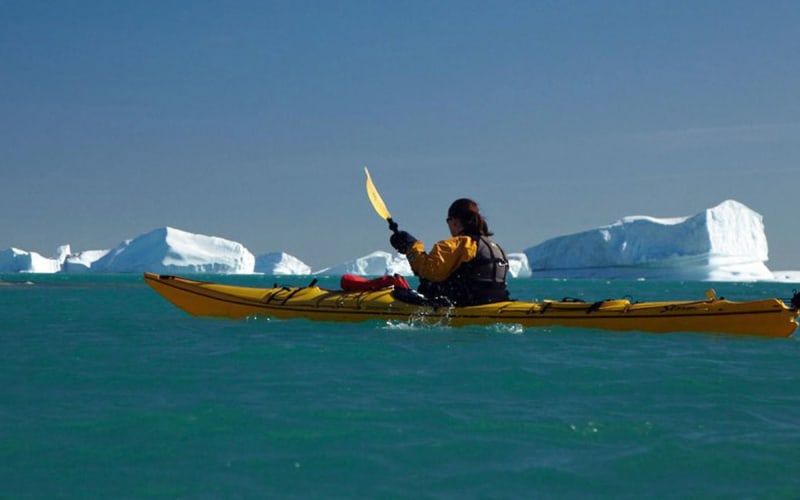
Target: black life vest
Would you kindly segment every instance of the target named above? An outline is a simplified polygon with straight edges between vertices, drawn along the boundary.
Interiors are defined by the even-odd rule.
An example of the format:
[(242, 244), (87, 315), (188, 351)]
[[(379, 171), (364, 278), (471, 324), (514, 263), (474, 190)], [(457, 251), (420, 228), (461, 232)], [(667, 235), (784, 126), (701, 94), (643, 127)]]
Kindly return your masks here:
[(442, 282), (434, 283), (422, 279), (420, 283), (420, 292), (429, 297), (444, 296), (458, 306), (476, 305), (510, 300), (506, 284), (506, 280), (509, 266), (507, 257), (502, 248), (487, 236), (471, 236), (477, 244), (477, 252), (475, 258), (460, 265), (451, 276)]

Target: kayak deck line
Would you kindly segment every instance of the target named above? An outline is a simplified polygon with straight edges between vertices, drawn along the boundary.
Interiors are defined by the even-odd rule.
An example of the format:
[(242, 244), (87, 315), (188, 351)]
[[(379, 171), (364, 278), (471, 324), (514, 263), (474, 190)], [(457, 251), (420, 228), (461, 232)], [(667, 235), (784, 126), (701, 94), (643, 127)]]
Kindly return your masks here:
[(591, 303), (587, 302), (546, 300), (533, 302), (511, 301), (468, 307), (437, 307), (411, 304), (394, 299), (391, 288), (374, 291), (347, 292), (316, 287), (316, 280), (306, 287), (279, 287), (263, 288), (228, 285), (173, 276), (144, 273), (144, 279), (157, 293), (191, 315), (236, 318), (264, 316), (282, 319), (302, 318), (323, 321), (356, 322), (371, 320), (416, 320), (443, 322), (450, 326), (481, 325), (497, 323), (513, 323), (528, 327), (547, 327), (554, 326), (641, 331), (657, 333), (678, 332), (728, 333), (772, 337), (789, 337), (797, 327), (798, 309), (776, 298), (737, 302), (715, 298), (712, 294), (705, 300), (644, 302), (632, 302), (627, 299), (610, 299)]
[[(216, 293), (205, 288), (193, 287), (189, 288), (177, 285), (172, 282), (177, 279), (184, 281), (190, 281), (187, 279), (169, 275), (160, 275), (158, 278), (159, 284), (179, 290), (180, 292), (195, 295), (199, 297), (228, 304), (252, 307), (258, 308), (267, 311), (273, 310), (303, 312), (308, 310), (307, 306), (298, 306), (286, 305), (286, 302), (292, 297), (287, 297), (280, 302), (273, 303), (271, 302), (280, 291), (287, 291), (294, 294), (307, 287), (277, 287), (265, 290), (274, 290), (274, 292), (267, 295), (263, 302), (244, 299), (234, 296)], [(349, 309), (345, 311), (339, 311), (340, 313), (353, 314), (363, 313), (373, 315), (374, 313), (366, 311), (353, 310)], [(216, 283), (197, 281), (197, 284), (214, 285)], [(360, 295), (370, 292), (354, 292), (350, 295)], [(405, 316), (405, 313), (397, 312), (397, 316)], [(331, 293), (336, 294), (336, 291), (327, 291)], [(146, 280), (152, 279), (145, 275)], [(148, 281), (148, 284), (153, 285), (152, 281)], [(390, 293), (390, 290), (386, 290), (385, 293)], [(323, 300), (324, 296), (319, 299)], [(333, 310), (330, 312), (337, 312)]]
[[(279, 304), (271, 305), (271, 300), (275, 298), (275, 293), (269, 294), (264, 304), (221, 295), (214, 294), (202, 289), (191, 289), (175, 286), (175, 288), (195, 295), (233, 304), (244, 305), (262, 308), (266, 310), (278, 308), (285, 310), (303, 312), (309, 307), (295, 307), (285, 304), (290, 297), (285, 298)], [(510, 301), (494, 304), (499, 306), (497, 312), (490, 316), (495, 318), (524, 317), (543, 314), (549, 309), (550, 311), (557, 310), (558, 306), (537, 308), (533, 306), (522, 315), (515, 316), (503, 315), (503, 311), (516, 301)], [(591, 307), (587, 308), (585, 312), (587, 321), (599, 318), (613, 318), (619, 315), (597, 313), (597, 305), (608, 301), (591, 302)], [(450, 315), (465, 318), (474, 318), (485, 317), (485, 314), (456, 313)], [(708, 311), (706, 315), (735, 315), (743, 313), (732, 311), (722, 311), (718, 312)], [(375, 314), (372, 312), (356, 308), (338, 312), (348, 314), (356, 313)], [(285, 287), (275, 287), (278, 291), (285, 290), (295, 294), (306, 287), (289, 288)], [(766, 310), (752, 311), (751, 314), (768, 314), (781, 313), (779, 309), (774, 310)], [(551, 318), (568, 318), (577, 320), (581, 318), (573, 315), (564, 315), (552, 314)], [(642, 318), (653, 317), (662, 317), (658, 314), (642, 314), (637, 316)], [(159, 276), (161, 280), (174, 280), (176, 276)], [(663, 309), (665, 305), (651, 305), (652, 309)], [(670, 317), (692, 316), (692, 314), (674, 314)], [(370, 292), (352, 292), (352, 295), (360, 296)], [(699, 304), (708, 303), (707, 301), (694, 301), (689, 304)], [(545, 301), (547, 307), (556, 301)], [(579, 302), (568, 302), (568, 304), (588, 304)], [(169, 281), (164, 281), (165, 285), (170, 286)], [(210, 282), (197, 282), (205, 284), (214, 284)], [(335, 291), (328, 291), (333, 294), (340, 295)], [(405, 315), (397, 311), (396, 315)], [(388, 294), (391, 290), (385, 290), (384, 292)], [(335, 309), (329, 312), (337, 313)], [(648, 303), (639, 303), (646, 306)], [(320, 301), (326, 297), (321, 296)]]

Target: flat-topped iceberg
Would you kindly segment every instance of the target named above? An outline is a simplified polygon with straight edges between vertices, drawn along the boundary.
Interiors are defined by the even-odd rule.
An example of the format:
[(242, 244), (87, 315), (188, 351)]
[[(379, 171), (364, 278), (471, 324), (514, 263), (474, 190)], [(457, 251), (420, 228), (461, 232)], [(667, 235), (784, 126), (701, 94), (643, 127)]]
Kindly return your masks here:
[(255, 258), (252, 253), (239, 243), (217, 237), (195, 234), (169, 227), (163, 227), (141, 235), (131, 240), (124, 241), (91, 265), (93, 271), (120, 273), (148, 271), (158, 273), (176, 273), (181, 272), (200, 273), (247, 274), (254, 272)]
[(323, 269), (313, 274), (332, 275), (352, 274), (366, 276), (378, 276), (386, 274), (392, 275), (397, 274), (404, 276), (410, 276), (412, 273), (410, 266), (405, 256), (401, 254), (394, 254), (384, 251), (376, 251), (365, 256), (328, 268)]
[(768, 248), (762, 216), (739, 202), (729, 200), (692, 216), (675, 218), (658, 218), (646, 216), (629, 216), (609, 225), (582, 232), (551, 239), (525, 250), (533, 277), (583, 278), (664, 279), (714, 281), (728, 281), (773, 280), (773, 275), (764, 263), (768, 260)]
[(295, 257), (283, 252), (275, 252), (257, 256), (255, 263), (255, 272), (271, 275), (308, 275), (312, 274), (311, 268), (300, 260)]

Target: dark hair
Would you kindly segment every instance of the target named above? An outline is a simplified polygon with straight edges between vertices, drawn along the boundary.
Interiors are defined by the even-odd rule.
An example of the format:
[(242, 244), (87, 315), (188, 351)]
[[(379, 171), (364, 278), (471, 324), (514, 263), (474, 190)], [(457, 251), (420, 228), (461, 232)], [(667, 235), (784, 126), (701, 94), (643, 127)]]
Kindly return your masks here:
[(491, 236), (492, 234), (489, 230), (485, 219), (480, 213), (478, 204), (473, 200), (465, 198), (461, 198), (453, 202), (448, 209), (448, 216), (459, 220), (464, 227), (464, 234)]

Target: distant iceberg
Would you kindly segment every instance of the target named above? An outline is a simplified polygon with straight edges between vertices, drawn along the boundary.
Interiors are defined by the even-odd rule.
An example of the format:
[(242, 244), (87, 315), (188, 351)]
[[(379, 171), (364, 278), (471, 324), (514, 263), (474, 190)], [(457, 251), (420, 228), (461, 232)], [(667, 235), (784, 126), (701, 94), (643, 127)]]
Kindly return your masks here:
[(0, 251), (0, 272), (15, 273), (54, 273), (60, 270), (59, 260), (47, 258), (35, 252), (30, 252), (12, 247), (4, 250)]
[(252, 274), (255, 266), (255, 256), (240, 243), (217, 237), (195, 234), (169, 227), (154, 230), (122, 243), (91, 265), (92, 270), (99, 272), (122, 273), (148, 271), (158, 273), (175, 273), (180, 272), (197, 273)]
[(258, 256), (255, 261), (255, 272), (270, 275), (308, 275), (312, 274), (311, 268), (300, 260), (295, 257), (283, 252), (274, 252)]
[[(729, 200), (693, 216), (673, 218), (658, 218), (647, 216), (628, 216), (610, 225), (551, 239), (518, 253), (509, 253), (509, 276), (516, 278), (660, 279), (698, 281), (800, 281), (800, 271), (771, 272), (767, 267), (768, 249), (762, 216), (737, 201)], [(284, 252), (273, 252), (256, 257), (240, 243), (222, 238), (191, 233), (170, 227), (162, 227), (121, 243), (113, 249), (73, 252), (68, 244), (58, 247), (53, 258), (15, 248), (0, 251), (0, 272), (7, 273), (138, 273), (147, 271), (165, 274), (205, 273), (291, 275), (326, 274), (331, 275), (352, 274), (377, 276), (386, 274), (413, 275), (408, 262), (403, 254), (377, 251), (341, 264), (316, 271), (298, 259)]]
[(53, 258), (47, 258), (37, 253), (13, 248), (0, 251), (0, 272), (13, 273), (21, 272), (28, 273), (136, 273), (148, 271), (165, 274), (219, 273), (224, 274), (251, 274), (255, 272), (267, 274), (311, 274), (311, 268), (297, 258), (282, 252), (271, 253), (256, 257), (240, 243), (222, 238), (191, 233), (171, 227), (162, 227), (123, 242), (113, 249), (72, 252), (70, 245), (59, 246)]
[(344, 263), (339, 265), (317, 271), (313, 274), (333, 275), (352, 274), (366, 276), (378, 276), (386, 274), (398, 274), (404, 276), (409, 276), (413, 274), (405, 255), (399, 254), (394, 254), (384, 251), (376, 251), (367, 255)]
[(532, 274), (526, 254), (522, 253), (508, 253), (507, 256), (509, 263), (509, 275), (514, 278), (530, 278)]
[[(328, 268), (316, 272), (313, 274), (322, 274), (333, 275), (352, 274), (366, 276), (380, 276), (386, 274), (398, 274), (402, 276), (412, 276), (413, 272), (405, 255), (397, 253), (393, 254), (385, 251), (376, 251), (365, 256)], [(525, 253), (511, 253), (507, 255), (509, 262), (509, 275), (513, 278), (521, 278), (530, 277), (531, 273)]]
[(582, 232), (551, 239), (525, 250), (533, 277), (627, 279), (665, 279), (711, 281), (746, 281), (775, 279), (765, 264), (768, 259), (768, 248), (762, 216), (737, 201), (729, 200), (693, 216), (661, 219), (647, 216), (629, 216), (609, 225)]
[(69, 273), (86, 273), (92, 271), (93, 264), (101, 259), (108, 254), (109, 250), (91, 250), (74, 253), (73, 254), (69, 245), (60, 246), (56, 257), (61, 265), (60, 272)]

